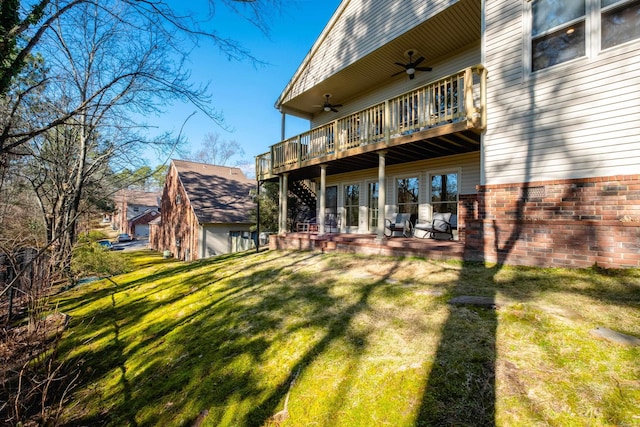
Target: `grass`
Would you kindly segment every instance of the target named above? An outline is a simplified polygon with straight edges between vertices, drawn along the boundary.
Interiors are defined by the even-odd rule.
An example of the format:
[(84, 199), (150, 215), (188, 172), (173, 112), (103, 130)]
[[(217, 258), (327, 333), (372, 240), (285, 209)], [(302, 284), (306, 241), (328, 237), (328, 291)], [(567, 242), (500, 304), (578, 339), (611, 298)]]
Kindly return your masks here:
[[(588, 332), (599, 325), (640, 337), (640, 271), (574, 270), (516, 268), (392, 258), (298, 252), (270, 252), (237, 254), (191, 263), (167, 260), (149, 252), (122, 254), (135, 267), (133, 272), (76, 288), (61, 295), (58, 307), (72, 318), (61, 352), (84, 372), (65, 411), (66, 425), (149, 426), (190, 426), (205, 409), (204, 426), (257, 426), (281, 424), (273, 415), (283, 410), (288, 397), (286, 426), (420, 426), (443, 425), (559, 426), (640, 425), (640, 348), (617, 345), (594, 337)], [(457, 294), (491, 297), (500, 303), (498, 309), (451, 305), (447, 301)]]

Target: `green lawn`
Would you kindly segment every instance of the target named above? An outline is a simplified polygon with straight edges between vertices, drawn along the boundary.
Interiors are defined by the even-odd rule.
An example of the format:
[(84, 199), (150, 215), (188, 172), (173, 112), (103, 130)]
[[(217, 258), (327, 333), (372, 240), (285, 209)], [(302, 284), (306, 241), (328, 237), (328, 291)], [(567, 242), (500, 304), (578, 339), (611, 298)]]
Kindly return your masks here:
[[(515, 268), (443, 262), (406, 258), (360, 257), (349, 255), (268, 251), (228, 256), (192, 263), (167, 260), (149, 252), (125, 254), (136, 267), (134, 272), (81, 286), (60, 295), (59, 310), (72, 316), (60, 353), (80, 365), (83, 373), (63, 414), (67, 425), (160, 426), (190, 426), (202, 411), (208, 411), (202, 426), (421, 426), (442, 425), (559, 426), (640, 425), (640, 347), (618, 345), (592, 336), (589, 331), (600, 326), (640, 337), (640, 270), (613, 271)], [(447, 300), (456, 295), (492, 296), (500, 306), (495, 309), (450, 305)], [(287, 400), (288, 419), (280, 424), (281, 414)]]

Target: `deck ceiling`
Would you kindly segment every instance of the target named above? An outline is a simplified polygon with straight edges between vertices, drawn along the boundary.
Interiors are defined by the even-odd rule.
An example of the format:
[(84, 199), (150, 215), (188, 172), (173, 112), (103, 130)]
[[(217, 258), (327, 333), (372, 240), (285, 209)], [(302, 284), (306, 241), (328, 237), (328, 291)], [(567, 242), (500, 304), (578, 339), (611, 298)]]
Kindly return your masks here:
[[(386, 166), (390, 166), (420, 160), (430, 159), (479, 151), (480, 147), (480, 135), (472, 130), (448, 134), (443, 136), (420, 140), (415, 142), (399, 145), (386, 150)], [(327, 175), (333, 175), (378, 167), (379, 157), (377, 152), (370, 152), (352, 156), (327, 162)], [(289, 171), (290, 179), (295, 180), (314, 178), (320, 176), (320, 165), (315, 165)]]
[(364, 92), (386, 83), (391, 79), (407, 78), (403, 73), (394, 77), (390, 75), (402, 70), (395, 62), (405, 62), (404, 52), (408, 49), (416, 49), (425, 59), (421, 66), (430, 66), (445, 59), (452, 53), (480, 40), (481, 30), (481, 9), (479, 0), (461, 0), (453, 6), (345, 68), (303, 93), (283, 103), (279, 108), (285, 113), (308, 118), (319, 112), (320, 108), (314, 107), (323, 97), (325, 93), (339, 94), (337, 101), (343, 102)]

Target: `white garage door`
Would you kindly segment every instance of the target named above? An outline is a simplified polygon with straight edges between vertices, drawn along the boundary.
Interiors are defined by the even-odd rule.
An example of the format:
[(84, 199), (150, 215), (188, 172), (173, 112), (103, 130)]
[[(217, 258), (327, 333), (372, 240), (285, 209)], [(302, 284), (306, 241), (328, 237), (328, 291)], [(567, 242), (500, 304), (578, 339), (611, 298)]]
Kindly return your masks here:
[(138, 236), (148, 237), (149, 235), (149, 225), (147, 224), (139, 224), (135, 225), (135, 235)]

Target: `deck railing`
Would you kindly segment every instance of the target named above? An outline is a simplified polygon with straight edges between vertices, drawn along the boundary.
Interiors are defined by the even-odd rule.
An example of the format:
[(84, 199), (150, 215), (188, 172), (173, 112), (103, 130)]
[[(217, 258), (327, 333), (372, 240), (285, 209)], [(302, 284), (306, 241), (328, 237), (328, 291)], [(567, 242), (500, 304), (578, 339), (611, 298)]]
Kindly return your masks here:
[(258, 179), (266, 179), (273, 176), (274, 170), (281, 168), (301, 167), (307, 161), (347, 151), (351, 149), (389, 140), (396, 137), (451, 123), (466, 121), (471, 128), (483, 129), (486, 124), (486, 70), (481, 64), (463, 70), (398, 96), (283, 141), (272, 146), (270, 152), (256, 157), (256, 172)]

